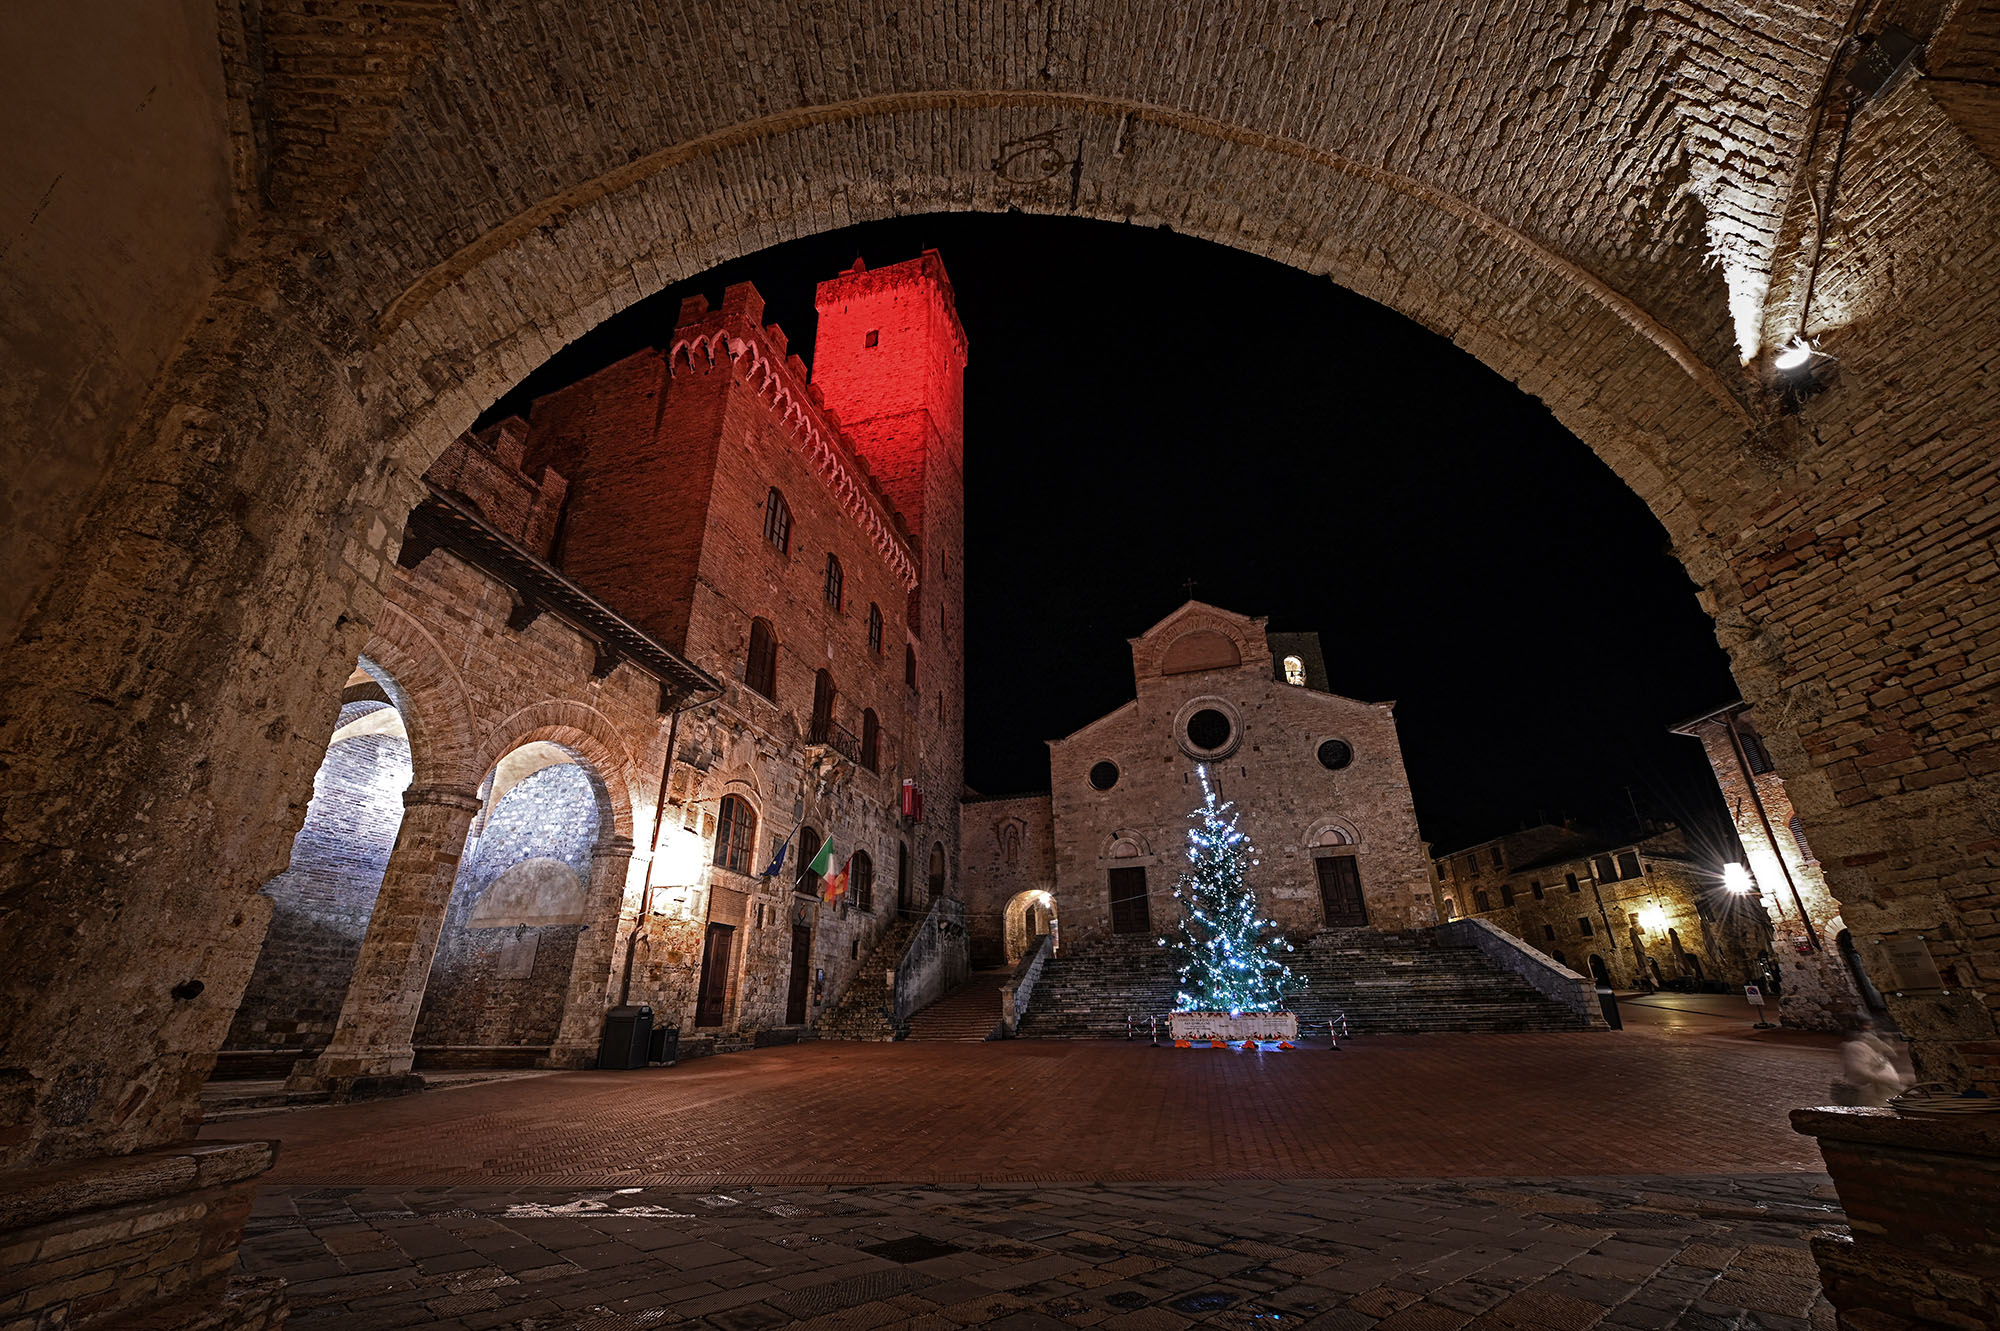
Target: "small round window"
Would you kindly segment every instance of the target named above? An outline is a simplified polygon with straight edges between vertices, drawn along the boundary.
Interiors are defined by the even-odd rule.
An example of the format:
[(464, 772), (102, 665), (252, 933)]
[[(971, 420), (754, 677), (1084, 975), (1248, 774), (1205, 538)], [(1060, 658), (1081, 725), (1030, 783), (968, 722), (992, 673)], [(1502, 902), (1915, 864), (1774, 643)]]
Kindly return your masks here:
[(1226, 714), (1214, 708), (1202, 708), (1188, 718), (1185, 731), (1189, 744), (1197, 749), (1209, 751), (1218, 750), (1227, 745), (1232, 735), (1232, 723)]
[(1120, 771), (1116, 764), (1108, 760), (1096, 762), (1089, 770), (1088, 779), (1093, 788), (1099, 791), (1108, 791), (1118, 782)]
[(1322, 766), (1331, 771), (1337, 771), (1346, 767), (1351, 763), (1353, 755), (1350, 745), (1345, 741), (1338, 739), (1328, 739), (1318, 746), (1317, 757)]

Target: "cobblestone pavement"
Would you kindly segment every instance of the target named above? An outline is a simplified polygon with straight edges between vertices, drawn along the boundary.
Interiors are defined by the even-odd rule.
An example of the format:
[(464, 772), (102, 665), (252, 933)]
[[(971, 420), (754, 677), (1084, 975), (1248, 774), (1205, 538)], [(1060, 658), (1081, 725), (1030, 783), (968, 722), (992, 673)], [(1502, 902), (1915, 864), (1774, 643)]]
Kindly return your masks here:
[(1196, 1324), (1249, 1328), (1548, 1331), (1588, 1328), (1832, 1328), (1804, 1242), (1817, 1227), (1840, 1220), (1823, 1175), (1789, 1175), (1406, 1182), (1231, 1182), (1070, 1186), (661, 1189), (281, 1187), (262, 1192), (242, 1252), (245, 1272), (289, 1277), (293, 1328), (578, 1328), (605, 1331), (688, 1325), (742, 1331), (764, 1328), (1109, 1328), (1160, 1331)]
[(1267, 1055), (1148, 1047), (1145, 1042), (998, 1042), (968, 1045), (818, 1043), (703, 1059), (676, 1068), (564, 1074), (213, 1125), (207, 1138), (278, 1138), (283, 1144), (271, 1183), (515, 1186), (1069, 1182), (1266, 1178), (1433, 1178), (1781, 1172), (1822, 1168), (1814, 1143), (1789, 1131), (1788, 1109), (1824, 1101), (1839, 1060), (1833, 1042), (1819, 1037), (1753, 1038), (1747, 1028), (1707, 1037), (1697, 1027), (1547, 1035), (1366, 1037), (1335, 1054), (1322, 1048)]

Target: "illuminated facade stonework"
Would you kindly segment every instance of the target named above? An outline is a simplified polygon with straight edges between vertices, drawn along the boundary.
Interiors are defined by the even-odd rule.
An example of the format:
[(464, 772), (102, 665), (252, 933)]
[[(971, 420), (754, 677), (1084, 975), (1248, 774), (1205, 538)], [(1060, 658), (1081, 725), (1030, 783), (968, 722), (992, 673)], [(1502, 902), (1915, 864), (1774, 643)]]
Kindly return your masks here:
[(1486, 920), (1581, 974), (1626, 988), (1719, 981), (1734, 986), (1757, 982), (1771, 945), (1768, 930), (1756, 911), (1723, 889), (1718, 865), (1702, 862), (1677, 827), (1649, 827), (1627, 837), (1593, 835), (1565, 826), (1544, 825), (1439, 855), (1432, 865), (1440, 919), (1475, 917)]
[(1778, 1011), (1783, 1025), (1815, 1030), (1843, 1030), (1887, 1013), (1866, 979), (1871, 952), (1881, 965), (1883, 940), (1874, 937), (1858, 948), (1808, 842), (1804, 820), (1794, 807), (1746, 704), (1736, 704), (1675, 728), (1701, 743), (1728, 807), (1758, 896), (1775, 932), (1774, 956), (1783, 977)]
[[(267, 888), (276, 915), (232, 1031), (225, 1063), (252, 1072), (301, 1055), (295, 1086), (336, 1088), (453, 1063), (590, 1063), (606, 1006), (642, 1002), (697, 1043), (816, 1022), (903, 916), (920, 915), (956, 878), (956, 801), (914, 796), (959, 787), (962, 670), (954, 570), (961, 538), (959, 385), (966, 354), (941, 262), (932, 254), (873, 274), (856, 270), (822, 286), (821, 336), (823, 350), (847, 339), (873, 355), (826, 355), (812, 381), (748, 285), (729, 287), (718, 310), (691, 299), (665, 347), (630, 356), (453, 445), (426, 476), (432, 496), (411, 520), (382, 632), (363, 650), (289, 870)], [(660, 683), (622, 657), (618, 641), (565, 614), (550, 590), (564, 581), (714, 683), (668, 703)], [(430, 531), (437, 522), (512, 544), (517, 573)], [(830, 896), (809, 861), (827, 839), (848, 890)], [(923, 558), (932, 560), (930, 633), (915, 623)], [(409, 806), (437, 824), (422, 847), (402, 835)], [(872, 474), (902, 476), (899, 509)], [(928, 368), (915, 388), (899, 385), (902, 366)]]
[(1222, 797), (1235, 803), (1259, 856), (1248, 874), (1265, 912), (1288, 934), (1307, 934), (1327, 926), (1403, 929), (1437, 922), (1391, 704), (1359, 702), (1330, 693), (1317, 634), (1269, 634), (1263, 620), (1191, 601), (1132, 642), (1135, 700), (1068, 737), (1050, 741), (1052, 796), (968, 803), (964, 820), (984, 855), (966, 883), (976, 945), (986, 957), (1017, 952), (1028, 911), (1049, 908), (1062, 946), (1074, 947), (1111, 934), (1159, 935), (1177, 918), (1170, 891), (1186, 861), (1188, 814), (1202, 802), (1196, 767), (1205, 764)]

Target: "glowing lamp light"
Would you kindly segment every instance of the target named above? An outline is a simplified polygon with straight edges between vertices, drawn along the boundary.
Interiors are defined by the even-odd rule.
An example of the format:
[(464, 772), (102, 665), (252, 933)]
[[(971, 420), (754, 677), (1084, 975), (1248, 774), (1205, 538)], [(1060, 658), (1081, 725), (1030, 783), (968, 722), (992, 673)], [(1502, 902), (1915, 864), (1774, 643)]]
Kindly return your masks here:
[(1737, 895), (1747, 895), (1755, 890), (1755, 882), (1747, 868), (1739, 862), (1731, 862), (1723, 867), (1723, 884), (1726, 890)]
[(668, 886), (688, 886), (699, 882), (705, 857), (705, 842), (699, 834), (683, 827), (670, 826), (662, 830), (662, 839), (656, 859), (655, 880)]
[(1668, 925), (1665, 913), (1658, 906), (1648, 906), (1638, 912), (1637, 919), (1642, 928), (1654, 932), (1664, 931)]
[(1780, 370), (1794, 370), (1807, 365), (1816, 352), (1812, 343), (1802, 335), (1796, 335), (1776, 353), (1773, 363)]

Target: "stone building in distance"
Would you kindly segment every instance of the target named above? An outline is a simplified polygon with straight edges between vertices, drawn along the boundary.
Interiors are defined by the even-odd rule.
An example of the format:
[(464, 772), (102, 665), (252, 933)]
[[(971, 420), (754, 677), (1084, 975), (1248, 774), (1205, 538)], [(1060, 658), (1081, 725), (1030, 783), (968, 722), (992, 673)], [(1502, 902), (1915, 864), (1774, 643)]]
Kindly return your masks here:
[(1191, 600), (1131, 642), (1136, 698), (1050, 747), (1052, 794), (970, 802), (965, 805), (966, 891), (976, 957), (996, 962), (1020, 956), (1026, 941), (1053, 926), (1065, 949), (1116, 935), (1156, 936), (1177, 918), (1169, 893), (1185, 861), (1187, 815), (1202, 799), (1195, 769), (1205, 765), (1223, 797), (1236, 803), (1259, 859), (1251, 877), (1265, 912), (1288, 934), (1306, 935), (1328, 926), (1394, 930), (1430, 925), (1436, 918), (1391, 703), (1362, 703), (1330, 693), (1318, 634), (1271, 634), (1262, 620)]
[(1678, 827), (1650, 824), (1621, 835), (1591, 833), (1568, 826), (1541, 825), (1436, 856), (1432, 877), (1441, 919), (1481, 918), (1582, 974), (1624, 989), (1719, 980), (1732, 986), (1756, 982), (1771, 943), (1768, 926), (1753, 904), (1724, 890), (1718, 866), (1702, 863)]
[[(1728, 806), (1754, 887), (1775, 931), (1774, 957), (1782, 975), (1778, 1012), (1783, 1025), (1815, 1030), (1846, 1030), (1866, 1020), (1887, 1020), (1887, 1007), (1872, 982), (1807, 838), (1803, 820), (1796, 811), (1746, 704), (1738, 702), (1676, 726), (1674, 731), (1700, 741)], [(1935, 980), (1942, 989), (1942, 977), (1932, 974), (1919, 982)]]
[[(859, 974), (894, 968), (921, 929), (936, 965), (916, 981), (937, 987), (964, 969), (955, 886), (962, 757), (963, 334), (941, 260), (932, 253), (875, 272), (856, 267), (820, 285), (816, 365), (810, 376), (748, 283), (727, 288), (719, 309), (694, 296), (662, 340), (454, 443), (427, 473), (381, 624), (350, 679), (289, 870), (266, 888), (274, 919), (230, 1035), (225, 1066), (268, 1071), (297, 1058), (295, 1085), (335, 1087), (458, 1063), (590, 1064), (609, 1005), (642, 1002), (701, 1047), (818, 1022)], [(815, 852), (830, 840), (834, 884), (811, 870)]]

